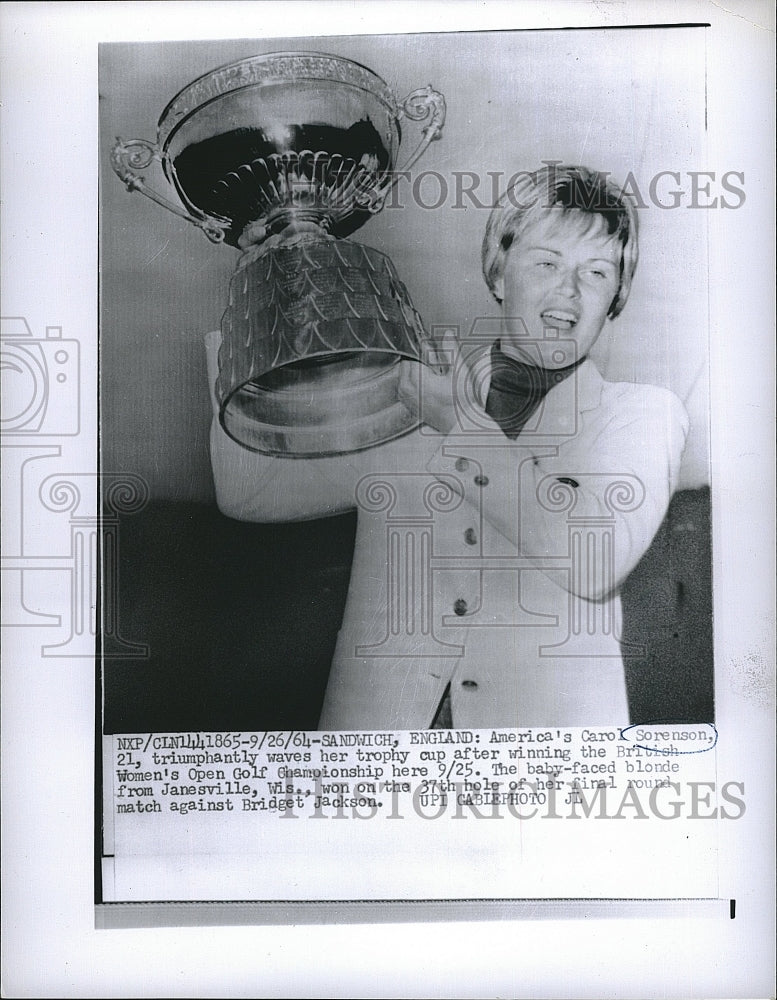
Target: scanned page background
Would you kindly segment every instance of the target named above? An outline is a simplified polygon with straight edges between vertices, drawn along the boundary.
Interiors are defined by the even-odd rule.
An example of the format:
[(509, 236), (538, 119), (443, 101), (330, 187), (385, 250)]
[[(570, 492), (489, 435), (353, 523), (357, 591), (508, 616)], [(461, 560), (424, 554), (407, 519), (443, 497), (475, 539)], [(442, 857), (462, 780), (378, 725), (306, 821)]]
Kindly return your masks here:
[[(735, 919), (552, 921), (303, 928), (233, 927), (106, 931), (93, 930), (94, 670), (89, 659), (42, 659), (41, 638), (30, 629), (4, 630), (4, 988), (14, 995), (248, 995), (395, 994), (486, 995), (765, 995), (770, 988), (773, 862), (772, 701), (773, 576), (771, 551), (773, 310), (771, 95), (772, 13), (766, 4), (740, 4), (732, 15), (703, 3), (673, 6), (671, 17), (712, 22), (708, 52), (709, 170), (745, 172), (747, 200), (741, 211), (709, 213), (713, 508), (721, 511), (714, 526), (717, 699), (719, 774), (746, 783), (748, 808), (742, 820), (721, 829), (719, 895), (739, 900)], [(13, 5), (3, 12), (3, 315), (24, 316), (38, 338), (52, 325), (79, 342), (81, 386), (96, 385), (97, 273), (97, 40), (288, 34), (287, 9), (228, 5), (161, 8), (143, 5), (84, 11), (58, 5)], [(544, 4), (473, 9), (464, 4), (449, 27), (536, 27), (578, 22), (602, 24), (599, 9)], [(305, 5), (305, 33), (396, 30), (399, 8), (375, 4), (368, 26), (361, 9)], [(86, 389), (80, 399), (80, 434), (56, 442), (64, 471), (89, 472), (95, 468), (96, 398)], [(39, 606), (68, 608), (67, 580), (53, 573)], [(626, 16), (643, 24), (668, 17), (665, 5), (638, 4)], [(412, 31), (439, 28), (442, 12), (433, 6), (414, 12)], [(45, 538), (33, 554), (52, 558), (68, 546), (68, 537)], [(8, 495), (4, 455), (4, 519)], [(270, 28), (269, 11), (282, 20)]]

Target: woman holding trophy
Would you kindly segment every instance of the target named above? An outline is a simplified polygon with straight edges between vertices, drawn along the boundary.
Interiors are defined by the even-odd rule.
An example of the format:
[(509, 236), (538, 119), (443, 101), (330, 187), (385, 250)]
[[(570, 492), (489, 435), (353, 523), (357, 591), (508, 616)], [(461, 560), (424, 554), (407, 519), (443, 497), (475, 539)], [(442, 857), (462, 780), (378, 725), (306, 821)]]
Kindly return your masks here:
[[(251, 520), (283, 520), (322, 516), (357, 507), (359, 520), (349, 595), (320, 722), (324, 729), (406, 729), (448, 724), (458, 727), (624, 725), (628, 715), (620, 636), (619, 586), (646, 551), (665, 513), (676, 483), (688, 423), (681, 403), (670, 391), (653, 386), (605, 382), (588, 355), (604, 326), (625, 307), (637, 261), (637, 224), (634, 209), (616, 187), (583, 167), (547, 167), (523, 178), (492, 210), (483, 244), (483, 275), (501, 310), (493, 343), (487, 333), (462, 348), (451, 340), (437, 354), (435, 368), (404, 360), (399, 397), (424, 426), (396, 440), (358, 453), (298, 461), (246, 453), (213, 421), (212, 456), (219, 506), (229, 516)], [(436, 504), (428, 488), (436, 483), (441, 494)]]
[[(618, 588), (651, 543), (675, 489), (688, 423), (681, 401), (665, 388), (604, 381), (588, 354), (604, 328), (626, 306), (638, 255), (637, 215), (627, 196), (604, 176), (581, 166), (550, 165), (518, 176), (492, 209), (483, 242), (483, 275), (500, 311), (461, 339), (432, 344), (389, 257), (346, 238), (381, 207), (394, 181), (401, 119), (424, 123), (421, 143), (402, 168), (406, 171), (443, 129), (446, 102), (430, 85), (397, 102), (383, 80), (356, 62), (320, 53), (296, 52), (254, 57), (208, 73), (178, 93), (161, 115), (157, 143), (117, 141), (112, 164), (123, 181), (192, 221), (212, 239), (241, 249), (220, 333), (209, 337), (209, 373), (214, 411), (210, 453), (219, 509), (241, 521), (294, 521), (358, 510), (358, 525), (348, 598), (319, 723), (325, 729), (418, 729), (429, 727), (624, 725), (628, 723)], [(137, 170), (159, 159), (186, 212), (149, 191)]]

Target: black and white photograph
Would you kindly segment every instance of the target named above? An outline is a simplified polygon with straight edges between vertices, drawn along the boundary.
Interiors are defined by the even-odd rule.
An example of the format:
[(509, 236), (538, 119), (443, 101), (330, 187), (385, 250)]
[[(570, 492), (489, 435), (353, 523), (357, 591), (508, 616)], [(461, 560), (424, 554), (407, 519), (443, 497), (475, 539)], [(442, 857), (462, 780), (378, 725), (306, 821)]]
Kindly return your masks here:
[(17, 996), (767, 996), (772, 987), (774, 786), (773, 527), (773, 10), (760, 0), (635, 2), (617, 10), (594, 3), (295, 3), (7, 4), (3, 18), (2, 322), (4, 991)]
[[(460, 33), (363, 38), (300, 39), (214, 44), (105, 45), (101, 50), (101, 469), (141, 477), (144, 503), (119, 522), (115, 623), (130, 643), (128, 659), (117, 646), (104, 669), (107, 732), (250, 729), (391, 730), (714, 721), (710, 511), (707, 241), (705, 205), (741, 206), (744, 180), (735, 170), (713, 177), (694, 169), (705, 144), (704, 27), (608, 31)], [(573, 92), (559, 74), (560, 60), (576, 74)], [(156, 141), (129, 139), (152, 130), (161, 113)], [(150, 647), (139, 663), (134, 641)]]
[[(707, 212), (739, 210), (747, 199), (741, 170), (705, 171), (705, 27), (686, 25), (609, 30), (464, 32), (266, 40), (104, 45), (100, 47), (100, 469), (106, 546), (101, 580), (103, 748), (100, 900), (110, 904), (243, 899), (272, 901), (477, 899), (713, 897), (718, 882), (712, 825), (667, 825), (659, 799), (673, 778), (691, 785), (714, 778), (715, 746)], [(644, 835), (527, 823), (565, 808), (622, 820), (638, 792), (648, 797)], [(522, 849), (511, 850), (512, 821), (470, 834), (454, 819), (487, 808), (521, 824)], [(649, 843), (664, 856), (660, 868), (623, 870)], [(319, 826), (279, 821), (351, 818), (334, 844)], [(556, 839), (565, 860), (549, 876), (534, 865)], [(488, 875), (463, 861), (475, 845), (495, 858)], [(453, 863), (441, 877), (424, 860), (444, 845)], [(591, 861), (582, 872), (566, 844), (579, 851), (591, 836)], [(745, 808), (737, 787), (721, 784), (736, 816)], [(341, 872), (341, 858), (352, 849), (370, 860)], [(574, 68), (575, 88), (558, 74), (561, 61)], [(701, 817), (695, 796), (681, 818)]]

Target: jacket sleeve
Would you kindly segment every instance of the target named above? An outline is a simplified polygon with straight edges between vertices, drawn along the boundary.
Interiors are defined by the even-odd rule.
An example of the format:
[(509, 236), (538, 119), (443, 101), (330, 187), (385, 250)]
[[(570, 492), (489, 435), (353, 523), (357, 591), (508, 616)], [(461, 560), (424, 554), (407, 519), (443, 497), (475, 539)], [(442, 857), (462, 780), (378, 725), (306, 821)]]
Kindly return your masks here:
[(352, 456), (298, 459), (268, 456), (245, 449), (229, 438), (215, 417), (211, 429), (211, 460), (218, 508), (225, 516), (245, 521), (268, 522), (286, 522), (323, 518), (355, 508), (355, 486), (359, 472)]
[[(681, 459), (688, 428), (688, 417), (680, 400), (671, 392), (656, 386), (611, 385), (605, 403), (589, 417), (577, 435), (556, 447), (506, 438), (492, 420), (487, 428), (489, 445), (478, 447), (454, 433), (445, 438), (426, 468), (436, 475), (459, 475), (464, 499), (482, 523), (503, 538), (572, 593), (591, 600), (601, 600), (620, 585), (647, 550), (664, 517), (678, 480)], [(606, 529), (610, 539), (606, 553), (599, 551), (591, 540)], [(468, 473), (455, 472), (461, 465), (463, 455), (468, 456)], [(574, 557), (573, 571), (558, 574), (559, 566), (569, 567)]]

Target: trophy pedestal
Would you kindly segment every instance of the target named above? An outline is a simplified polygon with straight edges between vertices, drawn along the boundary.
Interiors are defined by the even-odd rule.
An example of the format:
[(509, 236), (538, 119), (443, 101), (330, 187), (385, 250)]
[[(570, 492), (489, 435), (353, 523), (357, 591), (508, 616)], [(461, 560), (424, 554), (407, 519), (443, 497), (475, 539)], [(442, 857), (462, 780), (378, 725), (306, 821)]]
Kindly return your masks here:
[(402, 358), (421, 360), (424, 335), (422, 323), (388, 256), (353, 241), (320, 239), (271, 248), (236, 272), (231, 280), (229, 305), (223, 317), (217, 395), (222, 426), (231, 437), (252, 450), (291, 457), (307, 457), (340, 454), (378, 445), (412, 431), (419, 423), (396, 397)]
[[(279, 52), (250, 58), (213, 70), (193, 81), (173, 98), (160, 116), (156, 142), (118, 139), (112, 151), (112, 167), (130, 191), (138, 191), (200, 228), (209, 239), (246, 250), (231, 283), (229, 305), (224, 315), (216, 392), (223, 429), (247, 449), (292, 458), (341, 454), (382, 444), (413, 430), (419, 423), (399, 401), (397, 392), (402, 359), (423, 360), (424, 327), (388, 257), (345, 239), (380, 209), (397, 176), (406, 172), (440, 134), (445, 120), (445, 100), (430, 86), (413, 91), (399, 104), (385, 81), (357, 62), (324, 53)], [(393, 171), (401, 140), (400, 119), (423, 123), (423, 138), (398, 174)], [(159, 162), (181, 205), (153, 191), (139, 171)]]

